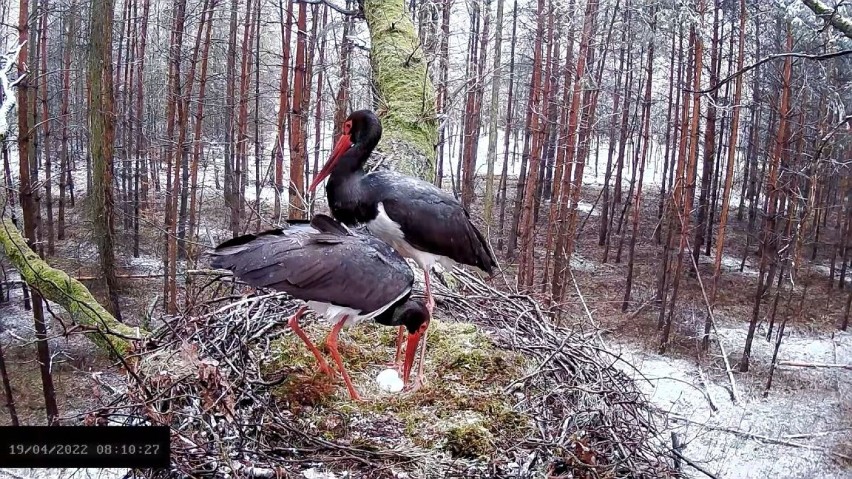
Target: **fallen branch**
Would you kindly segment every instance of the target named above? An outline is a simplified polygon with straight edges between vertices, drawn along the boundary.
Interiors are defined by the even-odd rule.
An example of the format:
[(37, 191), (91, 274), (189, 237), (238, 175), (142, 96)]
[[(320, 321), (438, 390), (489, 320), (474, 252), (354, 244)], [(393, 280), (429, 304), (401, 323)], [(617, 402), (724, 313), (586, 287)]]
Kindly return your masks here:
[(63, 271), (50, 266), (28, 247), (26, 241), (9, 218), (3, 218), (0, 230), (0, 241), (8, 258), (19, 272), (25, 282), (40, 293), (42, 297), (61, 305), (69, 314), (74, 322), (92, 328), (91, 332), (84, 334), (103, 351), (109, 354), (127, 355), (131, 348), (127, 337), (140, 338), (148, 335), (147, 331), (120, 323), (95, 299), (84, 285)]
[[(701, 276), (700, 271), (694, 257), (690, 255), (692, 262), (707, 310), (714, 333), (718, 338), (717, 343), (719, 347), (731, 387), (730, 393), (732, 402), (736, 404), (738, 400), (738, 396), (736, 384), (727, 354), (720, 337), (717, 329), (712, 307), (707, 295)], [(687, 248), (690, 249), (689, 241), (687, 239)]]
[(852, 364), (842, 364), (820, 363), (814, 363), (794, 361), (779, 361), (778, 366), (800, 367), (809, 368), (828, 368), (841, 369), (852, 370)]
[(819, 452), (848, 461), (852, 461), (852, 457), (818, 446), (793, 442), (785, 440), (747, 432), (732, 428), (721, 426), (715, 426), (692, 420), (687, 418), (664, 410), (659, 410), (673, 420), (698, 425), (710, 429), (730, 433), (744, 438), (756, 440), (761, 442), (811, 450)]

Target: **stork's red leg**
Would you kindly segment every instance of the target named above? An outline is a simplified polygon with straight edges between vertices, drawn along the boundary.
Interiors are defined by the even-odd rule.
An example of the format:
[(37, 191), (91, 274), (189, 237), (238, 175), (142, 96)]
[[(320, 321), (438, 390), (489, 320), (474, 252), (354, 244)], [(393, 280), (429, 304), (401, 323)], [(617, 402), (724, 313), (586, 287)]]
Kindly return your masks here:
[(429, 310), (430, 316), (433, 312), (435, 305), (434, 297), (431, 292), (430, 275), (428, 270), (424, 270), (425, 291), (427, 302), (427, 309)]
[(398, 333), (396, 341), (396, 352), (395, 357), (393, 362), (386, 365), (399, 371), (401, 370), (401, 364), (400, 359), (402, 355), (402, 345), (404, 337), (405, 327), (401, 325), (398, 330)]
[(298, 323), (299, 320), (306, 310), (307, 308), (303, 306), (289, 319), (288, 324), (299, 338), (303, 341), (315, 357), (319, 365), (319, 371), (333, 377), (333, 373), (332, 371), (316, 346), (312, 343), (308, 337), (300, 327)]
[(327, 339), (327, 343), (329, 347), (332, 356), (338, 366), (348, 389), (351, 397), (354, 400), (360, 400), (360, 397), (352, 384), (349, 376), (345, 369), (337, 347), (338, 335), (348, 318), (348, 316), (344, 316), (332, 329)]

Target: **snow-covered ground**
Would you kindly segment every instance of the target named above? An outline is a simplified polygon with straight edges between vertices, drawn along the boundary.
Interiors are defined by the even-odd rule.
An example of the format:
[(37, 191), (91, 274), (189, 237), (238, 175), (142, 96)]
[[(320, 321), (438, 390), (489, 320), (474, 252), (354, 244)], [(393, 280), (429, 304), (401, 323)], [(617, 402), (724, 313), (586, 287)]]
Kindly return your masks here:
[[(618, 361), (617, 366), (631, 376), (659, 409), (670, 412), (667, 435), (661, 439), (671, 446), (668, 430), (677, 433), (683, 445), (682, 455), (719, 478), (770, 478), (779, 479), (810, 478), (838, 479), (852, 477), (852, 473), (837, 454), (849, 455), (852, 433), (852, 398), (852, 371), (837, 369), (778, 368), (769, 396), (764, 399), (765, 367), (770, 362), (773, 346), (761, 338), (755, 340), (752, 361), (761, 372), (755, 383), (735, 372), (740, 400), (735, 404), (730, 400), (728, 380), (718, 371), (700, 371), (696, 361), (672, 358), (643, 351), (631, 344), (612, 344), (611, 349), (634, 367)], [(779, 360), (841, 364), (852, 364), (852, 334), (840, 332), (818, 336), (789, 329), (779, 354)], [(729, 353), (737, 358), (748, 326), (743, 323), (719, 328), (719, 334)], [(684, 468), (693, 478), (704, 475), (685, 464)], [(710, 401), (719, 409), (713, 412)], [(777, 442), (785, 442), (799, 446), (781, 444)]]

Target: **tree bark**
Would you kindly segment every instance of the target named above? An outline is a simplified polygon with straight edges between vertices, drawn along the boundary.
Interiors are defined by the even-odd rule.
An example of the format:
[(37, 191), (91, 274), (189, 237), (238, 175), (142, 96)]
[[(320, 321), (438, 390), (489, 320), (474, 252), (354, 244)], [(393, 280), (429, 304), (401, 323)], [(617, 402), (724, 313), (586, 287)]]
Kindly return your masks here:
[(307, 4), (299, 2), (298, 7), (297, 34), (297, 43), (294, 67), (292, 108), (290, 114), (290, 163), (289, 186), (289, 206), (288, 219), (304, 219), (306, 212), (306, 204), (304, 200), (305, 191), (305, 164), (307, 159), (306, 148), (306, 125), (303, 99), (307, 94), (306, 89), (309, 85), (306, 75), (306, 44)]
[[(783, 150), (787, 140), (787, 131), (788, 117), (790, 113), (790, 98), (792, 67), (792, 57), (786, 57), (784, 64), (779, 112), (780, 119), (768, 175), (766, 213), (764, 217), (759, 276), (757, 289), (755, 294), (752, 315), (739, 368), (741, 372), (749, 371), (751, 349), (759, 318), (760, 306), (764, 290), (764, 277), (771, 255), (775, 261), (778, 239), (774, 238), (775, 230), (777, 205), (779, 196), (778, 179)], [(791, 26), (787, 23), (786, 42), (787, 51), (792, 51), (793, 41)]]
[[(721, 274), (721, 267), (725, 241), (725, 237), (730, 208), (734, 168), (739, 130), (740, 104), (742, 96), (743, 79), (741, 74), (736, 80), (732, 108), (731, 131), (727, 153), (727, 160), (724, 190), (722, 194), (723, 200), (718, 227), (714, 263), (714, 272), (710, 294), (711, 311), (715, 307), (716, 295)], [(740, 0), (740, 14), (737, 62), (737, 72), (743, 68), (744, 60), (744, 52), (745, 29), (747, 14), (745, 0)], [(712, 324), (712, 318), (709, 313), (706, 319), (702, 347), (705, 351), (709, 348), (709, 335)]]
[(438, 136), (435, 109), (435, 94), (427, 69), (426, 59), (419, 45), (419, 39), (413, 24), (405, 13), (404, 0), (364, 0), (363, 9), (371, 37), (370, 59), (380, 107), (377, 113), (382, 122), (383, 134), (374, 156), (383, 158), (382, 166), (429, 181), (435, 177), (435, 148)]
[[(286, 132), (286, 121), (289, 115), (290, 103), (290, 83), (289, 79), (290, 63), (290, 49), (292, 26), (293, 2), (288, 0), (286, 12), (283, 7), (283, 0), (279, 0), (279, 9), (282, 32), (282, 54), (281, 79), (279, 87), (279, 106), (277, 118), (277, 134), (275, 146), (275, 183), (274, 216), (276, 221), (281, 221), (281, 194), (284, 190), (283, 185), (283, 162), (284, 140)], [(348, 41), (344, 32), (344, 42)]]

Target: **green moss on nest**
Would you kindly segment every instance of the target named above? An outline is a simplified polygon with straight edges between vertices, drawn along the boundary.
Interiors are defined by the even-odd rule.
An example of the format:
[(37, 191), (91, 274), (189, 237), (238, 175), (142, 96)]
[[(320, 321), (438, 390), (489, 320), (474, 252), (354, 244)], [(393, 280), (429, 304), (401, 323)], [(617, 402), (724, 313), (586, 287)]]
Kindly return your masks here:
[[(324, 380), (324, 376), (310, 377), (306, 373), (314, 369), (315, 359), (295, 335), (288, 334), (273, 342), (273, 360), (265, 367), (264, 374), (284, 373), (290, 376), (273, 391), (277, 399), (286, 402), (314, 427), (329, 438), (341, 438), (340, 428), (327, 431), (328, 416), (345, 417), (348, 423), (357, 425), (358, 435), (347, 439), (402, 442), (413, 446), (446, 451), (461, 457), (479, 457), (500, 446), (507, 446), (525, 436), (532, 424), (529, 418), (513, 409), (515, 398), (504, 394), (503, 389), (513, 380), (527, 373), (527, 365), (523, 357), (495, 347), (487, 335), (473, 324), (448, 322), (433, 319), (429, 329), (425, 370), (425, 385), (414, 394), (399, 394), (380, 391), (373, 380), (394, 357), (397, 328), (364, 323), (344, 331), (340, 337), (340, 348), (344, 363), (365, 402), (351, 402), (339, 375), (333, 386), (333, 391), (321, 390), (314, 381)], [(328, 328), (308, 324), (303, 328), (311, 338), (320, 339)], [(364, 430), (377, 431), (374, 436), (364, 435)], [(325, 342), (317, 341), (318, 347), (325, 352)], [(322, 392), (317, 398), (308, 394), (317, 391)], [(316, 406), (309, 410), (303, 406)]]
[(455, 457), (467, 457), (474, 458), (488, 455), (493, 450), (494, 444), (494, 437), (491, 432), (478, 422), (460, 425), (450, 428), (447, 432), (446, 443), (445, 448)]

